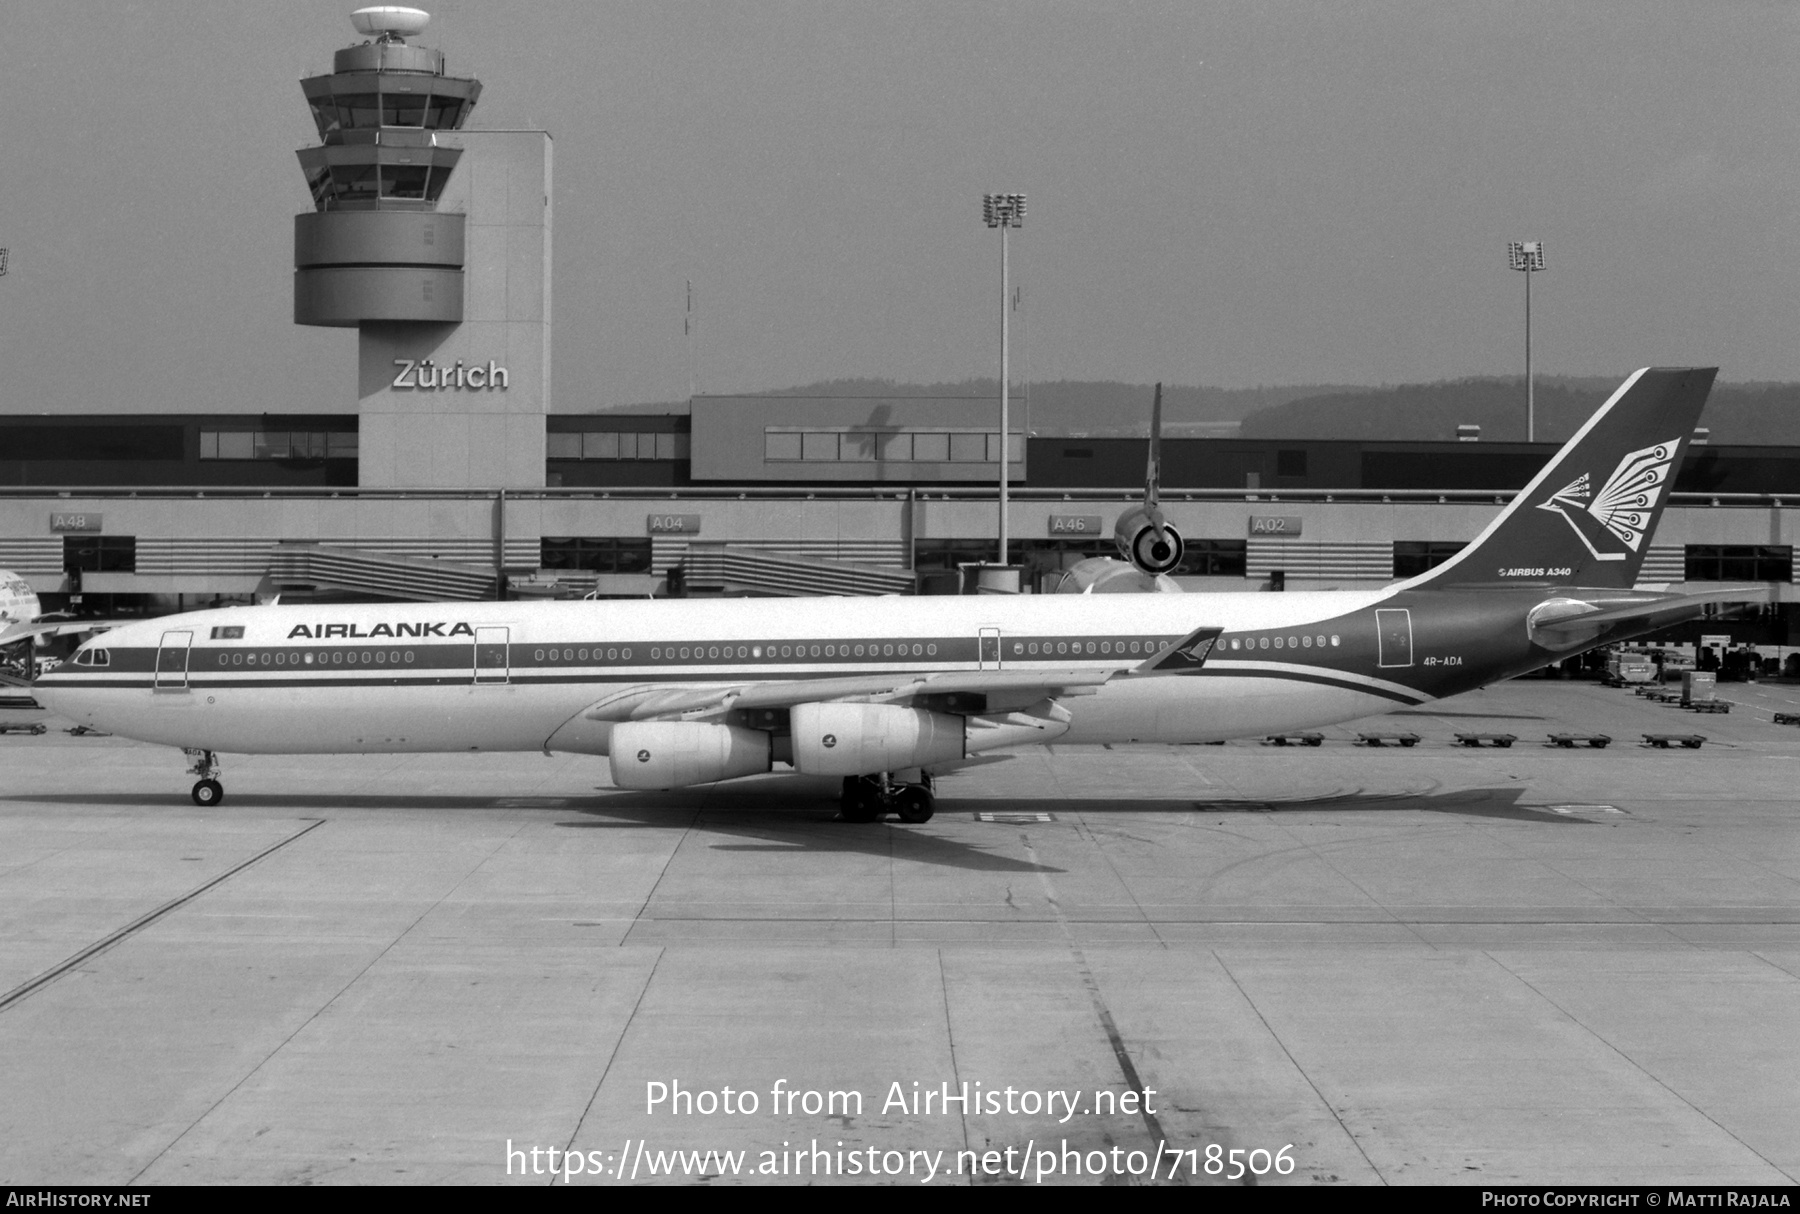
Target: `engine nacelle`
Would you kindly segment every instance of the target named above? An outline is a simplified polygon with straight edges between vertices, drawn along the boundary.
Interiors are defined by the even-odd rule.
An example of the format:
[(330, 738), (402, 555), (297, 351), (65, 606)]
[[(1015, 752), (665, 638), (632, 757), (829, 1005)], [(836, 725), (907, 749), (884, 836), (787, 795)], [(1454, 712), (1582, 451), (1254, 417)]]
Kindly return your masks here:
[(707, 783), (771, 770), (771, 739), (769, 733), (732, 726), (694, 722), (650, 722), (621, 722), (612, 728), (609, 747), (612, 781), (617, 787), (635, 789), (665, 789)]
[(1144, 507), (1140, 506), (1124, 512), (1116, 522), (1114, 539), (1124, 557), (1139, 570), (1150, 575), (1168, 574), (1180, 565), (1184, 550), (1183, 540), (1175, 527), (1162, 521), (1160, 540), (1157, 531), (1157, 522)]
[(965, 726), (962, 717), (887, 704), (813, 703), (796, 706), (790, 711), (794, 764), (805, 775), (850, 776), (927, 766), (964, 759)]

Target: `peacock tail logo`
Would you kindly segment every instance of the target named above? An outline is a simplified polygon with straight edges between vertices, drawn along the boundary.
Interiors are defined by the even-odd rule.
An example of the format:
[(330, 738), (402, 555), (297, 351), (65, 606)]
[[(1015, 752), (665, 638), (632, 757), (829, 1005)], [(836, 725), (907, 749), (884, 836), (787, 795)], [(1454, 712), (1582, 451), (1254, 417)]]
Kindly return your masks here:
[[(1678, 438), (1628, 453), (1598, 491), (1592, 491), (1590, 474), (1584, 473), (1541, 503), (1537, 508), (1561, 514), (1597, 561), (1622, 561), (1639, 550), (1655, 517), (1655, 508), (1666, 487), (1679, 446)], [(1604, 546), (1612, 540), (1624, 544), (1626, 551), (1603, 550), (1594, 540), (1599, 539)]]

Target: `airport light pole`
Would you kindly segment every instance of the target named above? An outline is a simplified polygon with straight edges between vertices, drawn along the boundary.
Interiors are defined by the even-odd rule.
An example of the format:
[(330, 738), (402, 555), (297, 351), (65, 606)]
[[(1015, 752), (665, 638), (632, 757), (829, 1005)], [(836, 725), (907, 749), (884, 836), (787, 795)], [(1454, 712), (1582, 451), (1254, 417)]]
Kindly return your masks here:
[(1527, 399), (1527, 442), (1535, 442), (1535, 407), (1531, 352), (1531, 275), (1546, 268), (1543, 241), (1515, 241), (1509, 243), (1509, 264), (1513, 270), (1525, 272), (1525, 332)]
[(1008, 525), (1010, 450), (1009, 401), (1009, 288), (1007, 234), (1008, 228), (1022, 228), (1027, 198), (1021, 192), (983, 195), (983, 215), (986, 226), (1000, 231), (1001, 274), (1000, 433), (998, 496), (998, 565), (1008, 565)]

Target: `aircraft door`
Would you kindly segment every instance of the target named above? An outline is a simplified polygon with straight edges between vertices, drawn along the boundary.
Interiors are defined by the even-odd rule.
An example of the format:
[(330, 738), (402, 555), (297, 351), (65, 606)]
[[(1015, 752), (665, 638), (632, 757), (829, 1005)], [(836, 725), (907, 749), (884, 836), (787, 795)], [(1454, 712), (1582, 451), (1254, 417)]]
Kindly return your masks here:
[(981, 628), (979, 634), (979, 645), (978, 649), (980, 670), (999, 670), (1001, 666), (1001, 655), (1002, 651), (999, 628)]
[(476, 628), (473, 677), (475, 685), (503, 685), (509, 683), (509, 628), (505, 626), (490, 626)]
[(1383, 668), (1398, 667), (1409, 667), (1413, 665), (1412, 642), (1412, 630), (1409, 609), (1378, 609), (1376, 613), (1378, 632), (1378, 665)]
[(155, 667), (154, 690), (159, 691), (188, 691), (188, 675), (190, 648), (193, 635), (191, 631), (169, 631), (162, 634)]

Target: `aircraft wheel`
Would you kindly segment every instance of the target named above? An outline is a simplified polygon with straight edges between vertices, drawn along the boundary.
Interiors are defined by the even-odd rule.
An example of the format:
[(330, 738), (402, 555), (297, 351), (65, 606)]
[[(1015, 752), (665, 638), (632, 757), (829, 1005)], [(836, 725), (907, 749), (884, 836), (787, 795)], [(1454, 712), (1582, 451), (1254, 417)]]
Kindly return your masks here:
[(198, 781), (191, 790), (191, 797), (196, 805), (205, 808), (214, 807), (221, 803), (224, 795), (222, 785), (216, 780), (208, 778)]
[(932, 794), (921, 785), (909, 785), (900, 792), (897, 798), (897, 813), (902, 822), (910, 824), (920, 824), (928, 821), (933, 817), (935, 810), (935, 800)]

